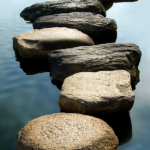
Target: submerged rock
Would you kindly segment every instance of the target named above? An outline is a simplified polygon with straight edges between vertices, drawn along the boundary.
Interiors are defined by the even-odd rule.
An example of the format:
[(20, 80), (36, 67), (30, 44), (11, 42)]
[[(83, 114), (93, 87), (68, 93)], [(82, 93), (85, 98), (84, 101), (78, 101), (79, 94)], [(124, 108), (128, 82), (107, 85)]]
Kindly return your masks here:
[(85, 46), (67, 49), (63, 50), (64, 49), (53, 51), (48, 54), (50, 70), (52, 74), (52, 80), (57, 80), (62, 81), (67, 77), (79, 72), (93, 72), (102, 71), (109, 70), (107, 71), (114, 70), (126, 70), (131, 74), (132, 84), (133, 90), (134, 88), (136, 83), (137, 67), (139, 64), (141, 56), (141, 52), (137, 45), (131, 44), (123, 44), (109, 43), (107, 44), (103, 44), (91, 46)]
[(62, 110), (66, 112), (76, 113), (87, 114), (91, 115), (92, 114), (111, 113), (115, 113), (119, 111), (126, 112), (127, 112), (132, 108), (134, 101), (135, 97), (131, 87), (131, 78), (130, 73), (124, 70), (116, 70), (114, 71), (100, 71), (95, 73), (91, 72), (84, 72), (75, 74), (65, 79), (63, 84), (59, 98), (59, 105), (61, 109)]
[(21, 34), (13, 37), (13, 46), (15, 50), (16, 48), (21, 56), (21, 57), (31, 59), (47, 59), (48, 57), (48, 52), (59, 49), (71, 48), (74, 47), (88, 45), (94, 45), (94, 43), (92, 39), (87, 35), (75, 29), (61, 28), (56, 28), (58, 27), (54, 28), (50, 28), (38, 30), (35, 30), (24, 33)]
[(41, 3), (38, 3), (24, 9), (19, 15), (27, 20), (33, 21), (39, 17), (42, 16), (57, 14), (63, 13), (78, 12), (90, 12), (98, 14), (103, 14), (101, 15), (106, 16), (106, 14), (105, 10), (103, 6), (99, 0), (62, 0), (58, 1), (49, 1)]
[(57, 113), (58, 114), (53, 114), (37, 118), (29, 122), (25, 127), (20, 130), (17, 136), (16, 146), (16, 150), (52, 150), (50, 149), (57, 150), (81, 150), (85, 149), (92, 150), (98, 150), (102, 149), (109, 150), (117, 150), (118, 148), (118, 139), (111, 127), (106, 123), (102, 120), (94, 117), (79, 114)]
[(34, 29), (38, 29), (56, 27), (61, 27), (74, 28), (78, 30), (83, 32), (83, 33), (87, 34), (92, 38), (95, 43), (95, 44), (108, 43), (115, 42), (117, 37), (117, 31), (116, 33), (117, 27), (117, 26), (116, 22), (112, 19), (106, 18), (99, 14), (93, 14), (90, 12), (71, 12), (73, 13), (69, 13), (57, 14), (53, 15), (43, 16), (37, 19), (36, 20), (33, 24)]

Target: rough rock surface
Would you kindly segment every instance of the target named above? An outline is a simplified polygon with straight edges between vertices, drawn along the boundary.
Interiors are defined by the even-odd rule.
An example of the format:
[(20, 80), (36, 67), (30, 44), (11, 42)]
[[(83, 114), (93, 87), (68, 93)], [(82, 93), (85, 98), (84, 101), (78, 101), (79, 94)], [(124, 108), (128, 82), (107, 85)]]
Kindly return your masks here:
[(16, 48), (21, 56), (21, 57), (31, 59), (47, 59), (48, 52), (58, 49), (67, 48), (71, 47), (69, 48), (80, 46), (89, 45), (94, 45), (94, 43), (92, 39), (87, 35), (75, 29), (62, 28), (58, 28), (57, 27), (53, 28), (50, 28), (38, 30), (35, 30), (24, 33), (21, 34), (13, 37), (13, 46), (15, 50)]
[(89, 12), (71, 12), (73, 13), (69, 13), (57, 14), (53, 15), (43, 16), (35, 20), (35, 21), (33, 24), (34, 29), (38, 29), (56, 27), (61, 27), (74, 28), (78, 30), (83, 32), (83, 33), (87, 34), (92, 38), (95, 43), (95, 44), (108, 43), (115, 42), (117, 37), (117, 31), (116, 33), (117, 27), (116, 22), (112, 19), (106, 18), (103, 16), (99, 14), (93, 14)]
[(53, 150), (87, 150), (85, 149), (92, 150), (117, 150), (118, 148), (118, 139), (111, 127), (104, 122), (103, 120), (93, 117), (85, 115), (77, 114), (57, 113), (59, 114), (53, 114), (37, 118), (29, 122), (25, 127), (20, 130), (17, 136), (16, 147), (17, 150)]
[(42, 16), (57, 14), (63, 13), (78, 12), (90, 12), (98, 14), (103, 14), (101, 15), (106, 16), (106, 14), (105, 10), (103, 6), (99, 0), (62, 0), (58, 1), (49, 1), (42, 3), (38, 3), (24, 9), (19, 15), (27, 20), (33, 21), (39, 17)]
[(129, 111), (132, 107), (134, 102), (135, 97), (131, 87), (131, 78), (130, 73), (124, 70), (117, 70), (113, 71), (101, 71), (94, 73), (90, 72), (86, 72), (78, 73), (69, 77), (64, 80), (59, 98), (59, 105), (61, 109), (62, 110), (66, 112), (76, 113), (87, 114), (92, 114), (111, 113), (115, 113), (119, 111), (125, 112)]
[(52, 75), (52, 80), (57, 80), (62, 81), (67, 77), (79, 72), (92, 72), (103, 71), (108, 70), (106, 71), (115, 70), (126, 70), (131, 73), (132, 83), (133, 90), (136, 83), (136, 77), (137, 73), (136, 71), (137, 67), (139, 64), (141, 56), (141, 52), (137, 46), (133, 44), (123, 44), (109, 43), (107, 44), (103, 44), (91, 46), (85, 46), (69, 49), (62, 50), (58, 50), (51, 52), (48, 54), (49, 60), (49, 64)]

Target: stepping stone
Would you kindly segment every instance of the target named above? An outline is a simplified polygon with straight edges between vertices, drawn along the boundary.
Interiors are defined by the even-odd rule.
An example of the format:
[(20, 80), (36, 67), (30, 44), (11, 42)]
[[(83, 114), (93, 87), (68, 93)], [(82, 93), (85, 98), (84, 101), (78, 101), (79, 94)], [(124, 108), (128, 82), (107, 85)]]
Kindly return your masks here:
[(47, 59), (48, 57), (48, 52), (55, 50), (60, 49), (70, 48), (80, 46), (89, 46), (94, 45), (94, 43), (92, 39), (87, 35), (75, 29), (62, 28), (58, 28), (56, 27), (54, 28), (50, 28), (38, 30), (33, 30), (13, 37), (13, 46), (15, 50), (16, 48), (21, 56), (21, 57), (31, 59)]
[(92, 150), (98, 150), (102, 149), (109, 150), (117, 150), (118, 148), (118, 139), (111, 127), (106, 123), (102, 120), (94, 117), (79, 114), (57, 113), (58, 114), (53, 114), (37, 118), (31, 121), (25, 125), (25, 127), (20, 130), (17, 136), (16, 146), (16, 150), (71, 150), (87, 150), (85, 149)]
[(131, 44), (123, 44), (109, 43), (107, 44), (103, 44), (91, 46), (85, 46), (67, 49), (63, 50), (64, 49), (54, 51), (49, 53), (48, 56), (49, 60), (49, 64), (52, 75), (52, 80), (64, 81), (64, 79), (76, 73), (81, 72), (92, 72), (103, 71), (108, 70), (106, 71), (115, 70), (126, 70), (131, 74), (132, 84), (133, 90), (137, 80), (137, 67), (139, 64), (141, 56), (141, 52), (137, 45)]
[(73, 12), (71, 13), (55, 14), (53, 15), (43, 16), (35, 20), (35, 21), (33, 24), (33, 28), (36, 29), (48, 28), (55, 27), (62, 27), (73, 28), (78, 30), (90, 36), (96, 44), (107, 43), (115, 42), (117, 37), (117, 26), (116, 22), (112, 19), (106, 18), (103, 16), (99, 14), (93, 14), (90, 12)]
[(103, 6), (99, 0), (62, 0), (58, 1), (49, 1), (42, 3), (38, 3), (24, 9), (19, 15), (27, 20), (33, 21), (40, 17), (41, 16), (51, 15), (56, 14), (64, 13), (77, 12), (90, 12), (98, 14), (103, 14), (101, 15), (106, 16), (106, 12)]
[(124, 70), (116, 70), (114, 71), (100, 71), (95, 73), (91, 72), (86, 72), (78, 73), (67, 78), (65, 80), (62, 86), (61, 92), (59, 98), (59, 105), (62, 111), (74, 113), (88, 114), (92, 115), (106, 113), (127, 112), (132, 108), (134, 101), (135, 96), (133, 90), (132, 92), (131, 84), (131, 80), (130, 73)]

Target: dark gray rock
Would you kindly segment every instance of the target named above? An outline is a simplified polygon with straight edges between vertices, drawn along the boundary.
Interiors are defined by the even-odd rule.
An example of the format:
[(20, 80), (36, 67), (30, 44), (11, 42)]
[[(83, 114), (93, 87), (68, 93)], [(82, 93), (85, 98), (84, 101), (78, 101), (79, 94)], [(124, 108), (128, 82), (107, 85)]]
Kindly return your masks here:
[(106, 16), (106, 14), (105, 10), (103, 6), (99, 0), (61, 0), (57, 1), (50, 1), (42, 3), (38, 3), (24, 9), (19, 15), (27, 20), (33, 21), (39, 17), (42, 16), (57, 14), (62, 13), (79, 12), (90, 12), (98, 14), (102, 14), (102, 15)]
[(67, 49), (63, 50), (64, 49), (54, 51), (49, 53), (48, 55), (49, 59), (49, 64), (52, 75), (52, 80), (55, 80), (62, 81), (67, 77), (79, 72), (91, 72), (117, 70), (126, 70), (131, 74), (132, 86), (133, 90), (135, 88), (137, 72), (137, 68), (139, 64), (141, 56), (141, 52), (137, 45), (131, 44), (124, 44), (108, 43), (110, 44), (105, 44), (90, 46), (85, 46)]
[(83, 32), (83, 33), (87, 34), (92, 38), (95, 43), (95, 44), (108, 43), (115, 42), (116, 40), (117, 34), (116, 29), (117, 31), (117, 26), (116, 22), (112, 19), (106, 18), (103, 16), (99, 14), (93, 14), (90, 12), (73, 12), (71, 13), (56, 14), (54, 15), (43, 16), (35, 20), (33, 24), (34, 29), (38, 29), (56, 27), (62, 27), (73, 28)]

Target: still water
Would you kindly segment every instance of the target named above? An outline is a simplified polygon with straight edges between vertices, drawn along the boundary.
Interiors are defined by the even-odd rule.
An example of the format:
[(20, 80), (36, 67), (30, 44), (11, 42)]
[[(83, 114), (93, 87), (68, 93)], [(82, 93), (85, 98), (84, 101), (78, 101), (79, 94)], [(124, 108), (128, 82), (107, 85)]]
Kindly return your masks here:
[[(32, 69), (28, 70), (27, 68), (31, 68), (30, 62), (27, 64), (17, 61), (12, 46), (12, 37), (27, 31), (33, 30), (32, 25), (25, 22), (19, 15), (24, 8), (34, 3), (43, 2), (43, 0), (29, 0), (31, 1), (21, 0), (17, 1), (13, 0), (1, 0), (0, 3), (0, 150), (15, 150), (15, 140), (17, 132), (29, 121), (40, 116), (60, 112), (60, 109), (58, 105), (58, 99), (60, 91), (56, 86), (51, 83), (51, 79), (48, 72), (43, 72), (44, 70), (37, 71)], [(131, 3), (114, 4), (112, 8), (107, 13), (107, 17), (115, 19), (118, 26), (118, 34), (117, 43), (133, 43), (138, 45), (142, 52), (142, 59), (139, 67), (140, 71), (140, 83), (136, 86), (135, 95), (136, 96), (134, 105), (129, 115), (115, 117), (111, 120), (109, 119), (108, 121), (116, 131), (116, 133), (120, 139), (121, 142), (118, 150), (150, 150), (150, 121), (149, 117), (150, 113), (150, 79), (149, 81), (150, 73), (150, 52), (148, 44), (150, 40), (150, 22), (149, 15), (150, 11), (149, 9), (150, 3), (146, 0), (139, 0), (139, 2)], [(26, 69), (22, 66), (28, 66)]]

